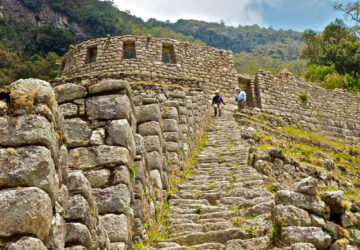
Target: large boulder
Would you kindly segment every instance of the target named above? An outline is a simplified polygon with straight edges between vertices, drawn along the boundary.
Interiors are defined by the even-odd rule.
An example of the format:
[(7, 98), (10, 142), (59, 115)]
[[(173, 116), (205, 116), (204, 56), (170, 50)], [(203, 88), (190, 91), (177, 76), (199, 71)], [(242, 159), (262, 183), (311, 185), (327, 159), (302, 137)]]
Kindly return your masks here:
[(88, 248), (91, 248), (93, 241), (91, 234), (87, 227), (84, 224), (80, 223), (67, 223), (66, 226), (66, 238), (65, 242), (68, 243), (72, 244), (77, 243), (84, 246)]
[(299, 193), (287, 190), (281, 190), (277, 192), (276, 199), (276, 204), (293, 205), (302, 209), (320, 216), (326, 219), (330, 218), (330, 210), (328, 206), (322, 201), (316, 197), (314, 196)]
[(281, 239), (285, 244), (290, 245), (294, 244), (295, 243), (310, 243), (314, 245), (318, 250), (326, 249), (330, 246), (331, 242), (331, 236), (327, 234), (324, 233), (321, 228), (315, 227), (306, 227), (292, 226), (284, 229), (281, 234)]
[(316, 195), (318, 192), (317, 186), (318, 184), (318, 180), (312, 177), (308, 177), (306, 178), (301, 180), (291, 185), (289, 189), (295, 192), (296, 192), (309, 195)]
[(316, 250), (316, 248), (313, 244), (309, 243), (295, 243), (291, 245), (291, 250)]
[(50, 230), (53, 212), (51, 201), (47, 193), (36, 187), (31, 187), (29, 188), (7, 189), (0, 191), (0, 215), (1, 219), (0, 228), (0, 237), (9, 237), (13, 235), (22, 235), (20, 234), (34, 235), (43, 241), (48, 235)]
[(241, 132), (241, 137), (244, 139), (254, 139), (255, 137), (255, 129), (252, 127), (248, 127), (244, 129)]
[(331, 211), (331, 213), (337, 213), (339, 214), (344, 212), (346, 208), (344, 205), (345, 197), (344, 192), (340, 190), (336, 190), (338, 191), (330, 191), (322, 193), (321, 194), (321, 199), (330, 207)]
[(311, 224), (311, 220), (309, 214), (304, 210), (299, 208), (292, 205), (282, 205), (280, 204), (275, 207), (273, 216), (275, 220), (275, 223), (281, 227), (294, 226), (310, 226)]

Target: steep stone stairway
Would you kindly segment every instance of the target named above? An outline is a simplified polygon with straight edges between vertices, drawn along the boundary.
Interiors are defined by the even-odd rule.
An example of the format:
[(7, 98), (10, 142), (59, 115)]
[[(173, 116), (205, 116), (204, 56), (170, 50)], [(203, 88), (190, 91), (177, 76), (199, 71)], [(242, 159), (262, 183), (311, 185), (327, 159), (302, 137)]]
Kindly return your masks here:
[(154, 249), (269, 249), (270, 239), (266, 236), (271, 226), (270, 212), (274, 204), (274, 196), (266, 187), (266, 181), (267, 177), (262, 175), (247, 164), (247, 151), (245, 142), (242, 138), (238, 125), (233, 119), (230, 113), (223, 116), (215, 118), (207, 132), (208, 140), (200, 154), (196, 156), (196, 165), (192, 176), (183, 184), (179, 186), (179, 191), (171, 197), (167, 230), (168, 240), (159, 243)]

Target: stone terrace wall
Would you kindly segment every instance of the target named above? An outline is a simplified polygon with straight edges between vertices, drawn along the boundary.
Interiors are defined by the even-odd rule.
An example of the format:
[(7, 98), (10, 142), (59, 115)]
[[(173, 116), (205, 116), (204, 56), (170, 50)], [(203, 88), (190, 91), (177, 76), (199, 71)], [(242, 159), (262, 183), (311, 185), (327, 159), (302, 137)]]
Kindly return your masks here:
[[(104, 227), (110, 241), (111, 249), (125, 249), (144, 236), (144, 230), (143, 225), (149, 223), (149, 219), (156, 215), (156, 208), (166, 199), (171, 175), (179, 172), (186, 158), (185, 152), (190, 152), (199, 136), (200, 131), (204, 129), (206, 121), (208, 106), (207, 102), (202, 93), (190, 91), (185, 92), (178, 88), (158, 85), (143, 85), (139, 84), (131, 85), (121, 80), (104, 80), (98, 83), (86, 86), (81, 84), (66, 83), (58, 85), (54, 89), (59, 106), (65, 117), (66, 141), (69, 151), (69, 168), (70, 176), (78, 176), (78, 183), (87, 183), (88, 190), (92, 195), (94, 205), (80, 210), (99, 214), (100, 228)], [(73, 211), (76, 211), (80, 201), (75, 194), (72, 198)], [(83, 218), (82, 222), (89, 228), (88, 219)], [(185, 132), (180, 129), (181, 124), (185, 125)], [(96, 233), (89, 238), (99, 237)], [(85, 243), (80, 245), (88, 247)]]
[[(255, 98), (257, 98), (258, 106), (264, 110), (278, 114), (292, 117), (306, 125), (311, 129), (320, 131), (331, 136), (336, 136), (345, 137), (356, 140), (360, 140), (360, 98), (356, 96), (339, 90), (333, 91), (327, 90), (323, 88), (315, 86), (313, 84), (304, 82), (304, 80), (289, 73), (280, 74), (276, 77), (267, 72), (260, 71), (256, 76), (255, 85)], [(308, 101), (302, 101), (299, 96), (304, 92), (309, 96)]]
[[(92, 81), (98, 81), (104, 78), (108, 78), (125, 79), (129, 81), (148, 81), (178, 84), (184, 87), (200, 87), (207, 93), (213, 93), (216, 89), (220, 89), (226, 97), (233, 99), (233, 92), (238, 83), (238, 79), (232, 58), (232, 52), (209, 47), (197, 46), (169, 39), (163, 39), (148, 37), (122, 36), (90, 40), (71, 48), (69, 52), (64, 56), (61, 80), (66, 80), (72, 77), (71, 81), (86, 79)], [(169, 44), (173, 46), (174, 50), (174, 63), (162, 63), (162, 48), (163, 44)], [(123, 44), (130, 41), (135, 41), (136, 59), (123, 59)], [(87, 57), (87, 49), (97, 47), (97, 55), (96, 62), (90, 63), (86, 63)]]

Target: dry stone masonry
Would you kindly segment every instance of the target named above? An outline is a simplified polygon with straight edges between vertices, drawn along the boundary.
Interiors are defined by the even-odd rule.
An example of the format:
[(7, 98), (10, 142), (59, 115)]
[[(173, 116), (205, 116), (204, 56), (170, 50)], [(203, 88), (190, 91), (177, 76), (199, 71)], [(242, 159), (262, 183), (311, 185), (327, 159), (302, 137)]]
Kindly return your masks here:
[[(250, 146), (256, 131), (249, 129), (240, 133), (238, 126), (229, 115), (216, 120), (207, 131), (209, 140), (202, 152), (194, 159), (194, 152), (208, 125), (211, 95), (217, 88), (222, 91), (226, 103), (234, 102), (233, 89), (241, 83), (247, 92), (249, 106), (301, 120), (307, 126), (333, 135), (359, 139), (359, 98), (342, 92), (331, 92), (312, 86), (286, 74), (275, 77), (260, 71), (255, 78), (236, 73), (231, 52), (165, 39), (146, 37), (123, 36), (90, 40), (72, 47), (64, 57), (61, 76), (50, 84), (36, 79), (19, 80), (0, 92), (0, 248), (13, 250), (28, 249), (80, 250), (93, 249), (121, 250), (134, 248), (136, 243), (148, 237), (146, 230), (162, 212), (164, 203), (170, 204), (168, 227), (163, 229), (169, 238), (157, 244), (156, 248), (171, 249), (268, 249), (272, 244), (269, 233), (275, 222), (279, 227), (287, 223), (281, 238), (293, 249), (324, 249), (332, 244), (332, 249), (342, 249), (340, 245), (357, 245), (360, 232), (354, 219), (359, 211), (336, 210), (339, 193), (322, 194), (321, 199), (304, 184), (290, 190), (279, 191), (276, 196), (265, 187), (270, 176), (267, 171), (255, 164), (258, 160)], [(190, 161), (195, 162), (194, 171), (185, 183), (177, 186), (179, 193), (170, 195), (169, 190), (174, 187), (173, 178), (182, 176)], [(291, 217), (284, 220), (277, 215), (285, 213), (296, 214), (299, 218), (294, 225)], [(298, 95), (306, 91), (310, 97), (307, 103), (300, 102)], [(341, 220), (341, 230), (333, 224), (335, 213)], [(337, 238), (335, 243), (324, 231), (332, 232)], [(268, 160), (281, 157), (274, 153)], [(248, 163), (248, 151), (254, 160)]]

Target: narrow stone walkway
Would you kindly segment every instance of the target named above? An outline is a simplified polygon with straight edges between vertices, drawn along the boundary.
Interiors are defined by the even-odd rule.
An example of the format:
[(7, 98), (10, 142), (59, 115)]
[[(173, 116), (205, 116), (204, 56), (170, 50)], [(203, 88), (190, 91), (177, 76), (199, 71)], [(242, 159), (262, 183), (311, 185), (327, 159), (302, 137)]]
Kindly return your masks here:
[(207, 134), (208, 140), (202, 151), (196, 158), (196, 166), (192, 177), (188, 178), (184, 184), (179, 186), (179, 191), (170, 199), (169, 224), (167, 234), (169, 239), (158, 244), (155, 249), (269, 249), (270, 240), (266, 235), (272, 224), (269, 214), (274, 204), (274, 196), (266, 187), (266, 178), (251, 167), (247, 166), (248, 151), (245, 146), (245, 142), (241, 137), (239, 126), (233, 119), (232, 114), (226, 114), (220, 118), (214, 118)]

